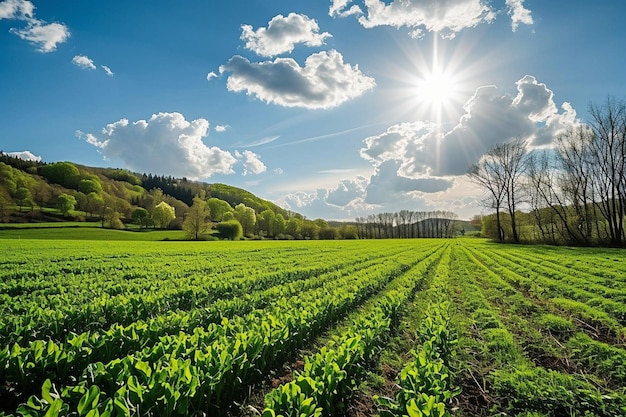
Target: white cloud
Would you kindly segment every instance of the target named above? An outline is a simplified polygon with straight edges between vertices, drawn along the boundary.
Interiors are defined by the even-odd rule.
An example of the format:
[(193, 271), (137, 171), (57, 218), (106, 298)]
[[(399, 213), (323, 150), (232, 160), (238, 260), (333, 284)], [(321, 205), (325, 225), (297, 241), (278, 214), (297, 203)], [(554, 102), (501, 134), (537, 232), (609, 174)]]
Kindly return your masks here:
[(11, 28), (10, 32), (15, 34), (21, 38), (37, 46), (40, 52), (48, 53), (56, 50), (58, 44), (66, 42), (71, 35), (68, 27), (64, 24), (55, 22), (53, 23), (47, 23), (41, 20), (35, 19), (29, 19), (27, 27), (22, 29)]
[(42, 158), (39, 156), (34, 155), (33, 153), (27, 150), (26, 151), (12, 152), (7, 152), (6, 154), (12, 157), (18, 158), (27, 161), (35, 161), (39, 162)]
[(268, 61), (257, 63), (252, 63), (242, 56), (234, 56), (225, 64), (220, 67), (220, 74), (227, 71), (231, 73), (227, 81), (228, 91), (241, 92), (245, 91), (249, 95), (253, 95), (264, 101), (287, 107), (300, 107), (312, 109), (324, 109), (336, 107), (348, 100), (360, 96), (366, 91), (372, 89), (375, 85), (374, 79), (363, 74), (357, 66), (352, 66), (343, 62), (343, 56), (335, 50), (313, 54), (306, 59), (304, 67), (300, 67), (296, 61), (290, 58), (278, 58), (273, 61)]
[(435, 0), (395, 0), (388, 4), (379, 0), (365, 0), (366, 16), (359, 17), (359, 22), (366, 28), (381, 26), (405, 27), (418, 29), (416, 33), (420, 33), (422, 28), (432, 32), (439, 32), (444, 37), (453, 38), (456, 33), (466, 28), (476, 27), (478, 24), (491, 22), (495, 19), (496, 13), (485, 0), (449, 0), (445, 1)]
[(353, 179), (345, 179), (340, 181), (335, 188), (328, 190), (325, 200), (328, 204), (340, 207), (347, 207), (362, 204), (366, 188), (368, 184), (368, 180), (362, 176), (358, 176)]
[(216, 125), (214, 129), (217, 132), (222, 133), (220, 132), (225, 132), (231, 126), (227, 125)]
[(90, 70), (96, 69), (96, 67), (93, 61), (93, 60), (86, 56), (82, 55), (77, 55), (72, 58), (72, 63), (81, 68), (86, 69), (92, 69)]
[[(390, 1), (374, 0), (361, 0), (362, 8), (352, 0), (332, 0), (329, 12), (329, 16), (340, 17), (351, 15), (360, 15), (358, 21), (366, 28), (371, 28), (379, 26), (405, 27), (410, 29), (409, 36), (416, 38), (421, 37), (425, 31), (436, 32), (445, 38), (454, 38), (459, 31), (468, 28), (472, 28), (482, 24), (493, 22), (500, 11), (494, 8), (489, 0), (394, 0)], [(512, 20), (512, 28), (514, 32), (520, 23), (527, 24), (533, 24), (531, 11), (523, 7), (524, 0), (506, 0), (506, 9)]]
[(393, 160), (389, 160), (384, 162), (378, 166), (375, 172), (370, 178), (366, 190), (365, 202), (370, 204), (385, 205), (394, 203), (397, 204), (404, 203), (413, 200), (422, 193), (429, 194), (443, 192), (451, 188), (454, 184), (454, 180), (450, 178), (438, 178), (424, 175), (423, 177), (411, 178), (407, 177), (400, 174), (400, 162)]
[(244, 167), (242, 175), (254, 174), (258, 175), (266, 171), (266, 165), (260, 160), (260, 156), (251, 151), (246, 150), (241, 153), (236, 150), (235, 155), (238, 159), (240, 159)]
[(296, 44), (303, 44), (311, 47), (323, 45), (326, 38), (331, 37), (329, 33), (319, 33), (319, 27), (316, 21), (303, 14), (290, 13), (287, 17), (279, 14), (270, 21), (267, 28), (263, 27), (259, 28), (255, 31), (251, 25), (242, 25), (242, 32), (241, 39), (246, 42), (245, 47), (253, 51), (258, 55), (268, 57), (286, 53), (292, 52)]
[(280, 175), (284, 174), (284, 170), (281, 168), (277, 168), (273, 170), (273, 173), (276, 175)]
[(45, 53), (55, 51), (58, 44), (66, 42), (71, 35), (69, 29), (65, 24), (56, 22), (52, 23), (48, 23), (43, 20), (35, 18), (33, 3), (27, 0), (5, 0), (0, 3), (0, 19), (15, 20), (26, 22), (26, 27), (20, 29), (16, 28), (10, 28), (10, 32), (29, 42), (38, 47), (38, 50)]
[(372, 163), (376, 167), (387, 161), (395, 161), (399, 164), (398, 175), (410, 178), (421, 178), (425, 176), (449, 176), (464, 175), (471, 164), (477, 162), (484, 153), (496, 144), (510, 141), (518, 137), (528, 139), (531, 147), (549, 146), (554, 137), (568, 127), (578, 123), (576, 113), (569, 103), (563, 103), (561, 113), (554, 102), (553, 93), (546, 85), (527, 75), (516, 82), (517, 96), (500, 93), (495, 86), (479, 87), (464, 107), (465, 113), (454, 128), (446, 133), (438, 133), (441, 129), (433, 124), (419, 121), (391, 126), (385, 133), (364, 139), (365, 147), (361, 149), (361, 156)]
[(210, 147), (204, 144), (203, 139), (208, 135), (209, 121), (201, 118), (190, 122), (180, 113), (162, 113), (151, 115), (149, 120), (139, 120), (132, 123), (125, 119), (109, 124), (97, 135), (77, 131), (77, 136), (96, 146), (105, 158), (122, 160), (129, 169), (140, 172), (167, 174), (179, 177), (187, 177), (191, 179), (206, 178), (218, 173), (225, 174), (233, 173), (233, 167), (237, 160), (232, 154), (217, 147)]
[(31, 1), (23, 0), (6, 0), (1, 2), (0, 3), (0, 19), (16, 19), (25, 20), (29, 18), (33, 18), (34, 10), (34, 6)]
[(351, 15), (357, 15), (363, 13), (361, 9), (358, 5), (352, 5), (348, 7), (352, 2), (352, 0), (332, 0), (331, 5), (329, 9), (329, 15), (333, 17), (337, 16), (341, 17), (345, 17)]
[(111, 69), (107, 66), (105, 65), (101, 65), (101, 67), (105, 72), (108, 76), (114, 76), (114, 74)]
[(217, 75), (214, 71), (212, 71), (208, 73), (206, 77), (207, 81), (211, 81), (213, 79), (218, 77), (218, 73)]
[(530, 10), (526, 9), (523, 4), (524, 0), (506, 0), (507, 12), (511, 16), (512, 24), (512, 30), (516, 31), (520, 23), (528, 25), (532, 25), (534, 22)]
[(385, 132), (365, 139), (364, 146), (360, 151), (361, 157), (373, 165), (374, 174), (338, 180), (335, 187), (321, 188), (313, 193), (289, 193), (280, 200), (284, 205), (304, 213), (323, 213), (328, 218), (341, 218), (383, 211), (444, 209), (454, 211), (463, 218), (468, 218), (479, 210), (476, 195), (481, 191), (466, 179), (465, 175), (470, 165), (478, 161), (487, 150), (495, 145), (520, 137), (529, 140), (529, 149), (551, 146), (552, 140), (568, 127), (579, 123), (574, 110), (569, 103), (562, 103), (560, 110), (554, 102), (554, 93), (545, 85), (528, 75), (515, 82), (516, 94), (501, 93), (496, 86), (479, 87), (464, 107), (465, 111), (456, 126), (446, 133), (442, 127), (427, 121), (406, 122), (389, 127)]

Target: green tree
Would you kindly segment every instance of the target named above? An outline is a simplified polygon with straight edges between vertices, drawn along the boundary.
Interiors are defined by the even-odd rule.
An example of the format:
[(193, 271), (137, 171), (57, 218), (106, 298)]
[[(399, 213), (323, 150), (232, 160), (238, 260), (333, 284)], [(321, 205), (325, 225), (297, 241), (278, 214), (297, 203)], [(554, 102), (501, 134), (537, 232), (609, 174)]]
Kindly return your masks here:
[(29, 189), (25, 187), (18, 187), (15, 192), (14, 197), (15, 201), (17, 202), (19, 207), (19, 211), (21, 211), (23, 206), (31, 205), (32, 207), (32, 198), (31, 193)]
[(157, 228), (166, 229), (169, 225), (175, 218), (175, 211), (174, 207), (163, 201), (155, 206), (152, 212), (152, 218)]
[(239, 222), (243, 228), (243, 232), (246, 236), (252, 233), (253, 230), (256, 223), (256, 215), (254, 209), (247, 206), (240, 202), (235, 208), (234, 216)]
[(222, 221), (225, 213), (229, 212), (233, 212), (233, 209), (228, 202), (214, 197), (207, 199), (208, 210), (209, 209), (212, 220), (218, 221), (218, 222)]
[(241, 224), (236, 220), (231, 220), (227, 221), (223, 221), (218, 223), (216, 227), (221, 237), (226, 239), (235, 240), (239, 240), (243, 235), (243, 229)]
[(275, 215), (274, 230), (275, 235), (279, 235), (285, 233), (286, 222), (285, 219), (282, 214), (279, 213)]
[(300, 228), (300, 232), (303, 238), (308, 239), (318, 239), (319, 235), (320, 227), (315, 221), (306, 220), (301, 223)]
[(7, 199), (1, 194), (0, 195), (0, 222), (4, 222), (7, 220), (9, 211), (9, 203)]
[(74, 189), (77, 187), (80, 177), (80, 173), (77, 167), (73, 164), (69, 162), (58, 162), (51, 164), (42, 166), (40, 170), (41, 175), (46, 178), (49, 182), (61, 185), (65, 187)]
[(267, 236), (275, 236), (275, 227), (276, 217), (273, 211), (269, 209), (262, 211), (257, 218), (257, 223), (259, 231), (265, 231)]
[(295, 238), (299, 235), (300, 229), (300, 222), (298, 218), (292, 217), (287, 221), (285, 229), (285, 232)]
[(340, 238), (345, 239), (357, 239), (359, 238), (357, 226), (353, 225), (347, 225), (343, 224), (339, 229), (339, 234)]
[(109, 222), (110, 228), (119, 230), (121, 229), (125, 229), (124, 224), (121, 220), (120, 215), (120, 213), (116, 211), (112, 211), (110, 216), (109, 218)]
[(81, 179), (78, 184), (78, 191), (79, 191), (85, 194), (88, 194), (92, 192), (99, 194), (102, 190), (102, 186), (99, 180), (93, 179)]
[(145, 209), (141, 207), (137, 207), (139, 208), (134, 209), (131, 215), (131, 217), (134, 223), (140, 226), (140, 227), (147, 228), (150, 223), (150, 216), (149, 212)]
[(338, 238), (339, 237), (339, 233), (337, 229), (332, 227), (325, 227), (327, 228), (320, 229), (319, 232), (319, 239), (326, 240), (333, 240)]
[(224, 213), (222, 217), (222, 221), (226, 222), (227, 221), (235, 220), (234, 212), (229, 212), (231, 211)]
[(210, 223), (207, 221), (210, 214), (207, 204), (204, 200), (198, 197), (195, 197), (192, 205), (187, 214), (182, 226), (183, 229), (191, 239), (198, 240), (208, 231), (210, 230)]
[(65, 216), (71, 211), (75, 209), (76, 203), (76, 199), (74, 196), (64, 193), (57, 197), (56, 206), (62, 213), (63, 216)]
[(103, 197), (95, 193), (89, 193), (86, 197), (85, 203), (86, 207), (86, 211), (91, 215), (97, 214), (102, 217), (105, 204)]

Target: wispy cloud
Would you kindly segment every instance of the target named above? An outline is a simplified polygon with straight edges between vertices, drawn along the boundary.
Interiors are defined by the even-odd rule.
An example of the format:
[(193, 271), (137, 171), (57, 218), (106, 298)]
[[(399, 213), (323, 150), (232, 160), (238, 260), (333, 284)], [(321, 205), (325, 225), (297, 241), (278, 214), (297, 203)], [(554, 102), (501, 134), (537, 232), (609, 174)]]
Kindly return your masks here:
[(356, 171), (356, 169), (331, 169), (327, 170), (321, 170), (317, 172), (320, 174), (344, 174), (351, 173)]
[(284, 143), (271, 146), (270, 148), (275, 148), (279, 147), (295, 145), (303, 143), (312, 142), (331, 138), (339, 136), (371, 127), (383, 124), (382, 121), (378, 123), (364, 125), (349, 129), (311, 137), (306, 138)]
[(267, 144), (273, 142), (281, 137), (277, 135), (278, 136), (273, 136), (265, 137), (255, 141), (237, 147), (255, 147)]
[(114, 74), (111, 69), (107, 66), (105, 65), (101, 65), (101, 67), (105, 72), (108, 76), (113, 76)]
[[(73, 57), (72, 62), (73, 64), (82, 69), (93, 70), (98, 69), (95, 63), (92, 59), (85, 55), (77, 55)], [(113, 71), (106, 65), (99, 65), (105, 72), (110, 77), (114, 76)]]

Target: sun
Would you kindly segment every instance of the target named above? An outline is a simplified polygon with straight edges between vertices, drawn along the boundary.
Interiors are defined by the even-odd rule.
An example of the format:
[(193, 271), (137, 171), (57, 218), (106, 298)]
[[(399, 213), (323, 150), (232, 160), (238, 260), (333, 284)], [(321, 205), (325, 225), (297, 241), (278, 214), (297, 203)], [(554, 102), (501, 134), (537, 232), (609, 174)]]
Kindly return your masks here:
[(439, 69), (435, 69), (423, 75), (423, 77), (418, 79), (416, 83), (416, 91), (417, 99), (425, 104), (433, 106), (433, 111), (448, 106), (458, 93), (458, 88), (457, 83), (453, 75)]

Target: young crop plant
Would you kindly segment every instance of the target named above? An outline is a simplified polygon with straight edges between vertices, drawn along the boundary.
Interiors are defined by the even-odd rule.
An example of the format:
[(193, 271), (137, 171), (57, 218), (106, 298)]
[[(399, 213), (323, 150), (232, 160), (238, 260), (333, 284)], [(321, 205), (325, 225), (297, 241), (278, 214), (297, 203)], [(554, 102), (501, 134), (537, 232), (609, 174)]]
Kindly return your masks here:
[(404, 416), (417, 417), (427, 416), (442, 417), (451, 415), (446, 406), (452, 398), (459, 394), (461, 390), (452, 388), (450, 365), (458, 340), (454, 330), (450, 323), (451, 317), (450, 311), (451, 305), (448, 299), (447, 281), (449, 273), (450, 251), (447, 250), (436, 271), (428, 296), (430, 302), (426, 310), (426, 316), (417, 331), (417, 346), (411, 353), (414, 359), (401, 370), (396, 381), (400, 389), (394, 399), (375, 395), (374, 400), (379, 408), (381, 417), (400, 417)]
[(388, 285), (389, 290), (382, 295), (376, 305), (371, 308), (366, 308), (354, 321), (348, 330), (340, 336), (334, 338), (316, 354), (305, 358), (304, 370), (294, 373), (293, 380), (275, 389), (266, 396), (263, 417), (288, 417), (340, 415), (345, 406), (345, 400), (353, 390), (356, 380), (361, 379), (363, 372), (362, 364), (368, 360), (375, 351), (376, 346), (388, 335), (401, 310), (402, 305), (408, 301), (423, 278), (419, 271), (426, 271), (436, 258), (432, 256), (428, 260), (420, 263)]

